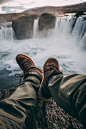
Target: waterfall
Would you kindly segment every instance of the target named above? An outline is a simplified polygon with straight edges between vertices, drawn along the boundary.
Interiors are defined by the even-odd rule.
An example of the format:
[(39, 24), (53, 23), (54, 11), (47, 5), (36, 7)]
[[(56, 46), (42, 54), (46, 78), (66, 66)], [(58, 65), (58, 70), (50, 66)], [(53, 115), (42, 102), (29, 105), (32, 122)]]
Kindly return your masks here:
[[(6, 25), (0, 25), (0, 63), (1, 61), (0, 68), (0, 73), (3, 80), (1, 78), (0, 79), (2, 80), (1, 85), (3, 87), (6, 87), (7, 89), (7, 82), (8, 76), (13, 76), (12, 81), (11, 79), (8, 83), (8, 85), (13, 84), (16, 86), (14, 75), (16, 73), (20, 73), (20, 75), (22, 71), (19, 68), (17, 64), (15, 59), (17, 54), (22, 53), (23, 53), (31, 57), (34, 62), (35, 62), (36, 66), (42, 69), (42, 67), (46, 59), (50, 57), (53, 57), (57, 59), (59, 63), (60, 69), (65, 74), (75, 74), (73, 73), (80, 74), (86, 74), (86, 17), (84, 16), (79, 17), (77, 18), (73, 16), (66, 16), (62, 17), (58, 17), (56, 20), (55, 27), (51, 29), (53, 30), (43, 31), (43, 33), (40, 37), (40, 31), (38, 31), (38, 23), (39, 19), (37, 19), (34, 21), (33, 30), (33, 37), (29, 39), (19, 40), (15, 39), (14, 36), (14, 32), (11, 26), (5, 24)], [(4, 79), (5, 81), (4, 82), (4, 86), (3, 85), (3, 81)]]
[(12, 27), (7, 25), (1, 25), (0, 28), (0, 41), (5, 40), (13, 40), (14, 38), (13, 39), (14, 33)]
[[(77, 18), (73, 16), (69, 15), (71, 16), (66, 16), (57, 18), (55, 26), (54, 31), (49, 30), (48, 32), (44, 31), (42, 32), (44, 34), (41, 34), (41, 32), (39, 32), (38, 29), (38, 23), (39, 19), (35, 19), (34, 21), (33, 30), (33, 38), (39, 38), (40, 36), (40, 34), (42, 38), (42, 36), (51, 35), (49, 34), (53, 33), (57, 35), (59, 36), (57, 37), (62, 37), (66, 36), (67, 37), (72, 35), (74, 39), (75, 37), (77, 41), (82, 42), (80, 41), (85, 42), (86, 32), (86, 16), (82, 16)], [(14, 37), (14, 32), (10, 24), (10, 27), (8, 22), (8, 26), (7, 24), (1, 25), (0, 26), (0, 41), (3, 40), (12, 40), (16, 39)]]
[(34, 20), (33, 31), (33, 38), (36, 38), (38, 33), (38, 20), (40, 19), (36, 19)]
[[(71, 30), (70, 18), (71, 20), (72, 16), (63, 16), (65, 17), (61, 17), (56, 19), (55, 32), (56, 34), (57, 32), (58, 36), (64, 36), (66, 34), (70, 34)], [(72, 22), (73, 22), (73, 21), (72, 20)]]
[(57, 18), (56, 22), (55, 29), (54, 33), (57, 35), (61, 38), (61, 37), (65, 37), (66, 36), (68, 38), (70, 36), (76, 40), (76, 42), (81, 43), (86, 47), (86, 16), (82, 16), (77, 18), (73, 16), (66, 16), (58, 18)]
[(74, 35), (72, 36), (77, 36), (78, 41), (79, 40), (82, 39), (86, 31), (86, 16), (84, 17), (85, 16), (77, 18), (77, 20), (74, 28), (72, 34)]

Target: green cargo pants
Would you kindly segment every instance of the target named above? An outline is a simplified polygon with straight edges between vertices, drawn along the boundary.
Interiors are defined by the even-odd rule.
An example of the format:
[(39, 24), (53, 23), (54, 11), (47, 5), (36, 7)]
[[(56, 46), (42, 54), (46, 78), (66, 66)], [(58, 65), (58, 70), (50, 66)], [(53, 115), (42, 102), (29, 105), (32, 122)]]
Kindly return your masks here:
[[(40, 82), (38, 78), (34, 76), (28, 76), (21, 84), (17, 89), (11, 96), (11, 97), (2, 101), (0, 101), (0, 129), (26, 129), (30, 127), (30, 122), (33, 116), (36, 103), (36, 93), (33, 87), (36, 86), (37, 88), (40, 84)], [(55, 75), (50, 81), (48, 85), (49, 91), (50, 89), (51, 94), (59, 106), (61, 107), (71, 115), (75, 117), (81, 121), (85, 129), (86, 127), (86, 88), (86, 75), (80, 75), (76, 74), (72, 75), (66, 75), (58, 74), (60, 75)]]
[(40, 83), (40, 80), (35, 76), (28, 76), (20, 85), (14, 93), (8, 98), (1, 101), (0, 102), (0, 129), (29, 129), (30, 125), (30, 122), (33, 116), (35, 107), (36, 105), (36, 92), (33, 87), (35, 87), (33, 86), (39, 87)]
[(84, 127), (86, 129), (86, 75), (75, 74), (71, 75), (66, 75), (58, 74), (60, 75), (55, 75), (52, 77), (51, 78), (49, 84), (48, 82), (48, 87), (50, 91), (50, 92), (57, 104), (61, 107), (67, 112), (74, 117), (75, 117), (80, 120)]

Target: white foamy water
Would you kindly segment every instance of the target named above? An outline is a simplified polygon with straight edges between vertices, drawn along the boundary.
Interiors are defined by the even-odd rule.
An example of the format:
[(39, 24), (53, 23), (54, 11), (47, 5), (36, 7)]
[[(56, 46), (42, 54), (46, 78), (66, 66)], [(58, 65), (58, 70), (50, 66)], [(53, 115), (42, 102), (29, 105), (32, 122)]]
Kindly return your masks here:
[[(21, 71), (18, 66), (15, 59), (17, 54), (22, 53), (26, 54), (31, 57), (37, 66), (42, 69), (42, 67), (46, 59), (50, 57), (54, 57), (55, 58), (59, 61), (60, 67), (64, 74), (74, 74), (72, 73), (86, 74), (86, 29), (79, 32), (80, 29), (82, 28), (86, 28), (86, 20), (83, 20), (84, 17), (79, 17), (77, 20), (74, 28), (72, 32), (72, 26), (74, 19), (72, 16), (64, 16), (66, 17), (58, 18), (57, 18), (55, 27), (51, 33), (46, 36), (43, 35), (40, 37), (37, 30), (38, 26), (38, 22), (37, 19), (34, 23), (34, 29), (33, 27), (34, 33), (33, 38), (24, 40), (17, 40), (12, 36), (14, 36), (12, 28), (2, 27), (0, 30), (0, 70), (2, 70), (6, 68), (7, 70), (12, 71), (10, 75), (14, 74)], [(79, 20), (79, 25), (78, 23)], [(82, 23), (83, 21), (83, 25)]]

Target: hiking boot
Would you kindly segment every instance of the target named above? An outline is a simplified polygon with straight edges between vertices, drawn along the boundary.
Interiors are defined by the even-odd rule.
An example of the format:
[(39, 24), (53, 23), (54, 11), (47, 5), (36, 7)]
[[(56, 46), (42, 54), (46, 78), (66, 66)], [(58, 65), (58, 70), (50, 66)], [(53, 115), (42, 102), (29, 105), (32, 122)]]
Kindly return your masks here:
[(39, 77), (40, 83), (42, 79), (42, 70), (39, 69), (34, 63), (31, 58), (24, 54), (19, 54), (16, 56), (16, 60), (21, 69), (23, 70), (24, 74), (22, 76), (18, 74), (14, 75), (17, 77), (24, 77), (24, 79), (29, 75), (35, 75), (38, 79)]
[(38, 93), (39, 98), (43, 100), (44, 101), (50, 101), (48, 100), (52, 97), (50, 92), (48, 88), (49, 81), (51, 77), (55, 75), (62, 74), (62, 72), (60, 72), (58, 61), (54, 58), (49, 58), (49, 60), (48, 58), (44, 64), (43, 69), (43, 76), (42, 80)]

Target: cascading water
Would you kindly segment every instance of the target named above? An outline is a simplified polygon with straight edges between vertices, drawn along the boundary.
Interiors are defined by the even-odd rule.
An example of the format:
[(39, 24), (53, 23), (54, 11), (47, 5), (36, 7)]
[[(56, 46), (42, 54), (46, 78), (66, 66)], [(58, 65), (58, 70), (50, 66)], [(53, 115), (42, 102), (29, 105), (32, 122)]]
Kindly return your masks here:
[(5, 25), (1, 26), (0, 27), (0, 41), (5, 40), (13, 40), (13, 31), (12, 27)]
[[(12, 27), (1, 26), (0, 29), (0, 63), (1, 61), (0, 68), (0, 84), (1, 88), (10, 88), (11, 87), (16, 86), (17, 83), (18, 85), (18, 79), (17, 82), (15, 76), (14, 78), (15, 73), (20, 73), (22, 72), (18, 66), (15, 60), (16, 55), (20, 53), (22, 53), (26, 54), (31, 57), (37, 66), (42, 69), (42, 67), (46, 59), (50, 57), (54, 57), (59, 61), (60, 67), (64, 74), (74, 74), (72, 73), (86, 74), (86, 17), (84, 16), (77, 18), (76, 18), (73, 16), (63, 16), (65, 17), (61, 17), (57, 18), (55, 27), (51, 32), (51, 33), (47, 35), (45, 31), (45, 35), (47, 36), (42, 35), (40, 38), (39, 33), (41, 32), (38, 32), (38, 19), (34, 21), (33, 36), (33, 38), (24, 40), (16, 40), (14, 37), (14, 33)], [(7, 86), (7, 79), (8, 81), (8, 87)]]
[(38, 20), (40, 19), (36, 19), (34, 20), (33, 31), (33, 38), (36, 38), (37, 37), (38, 29)]

